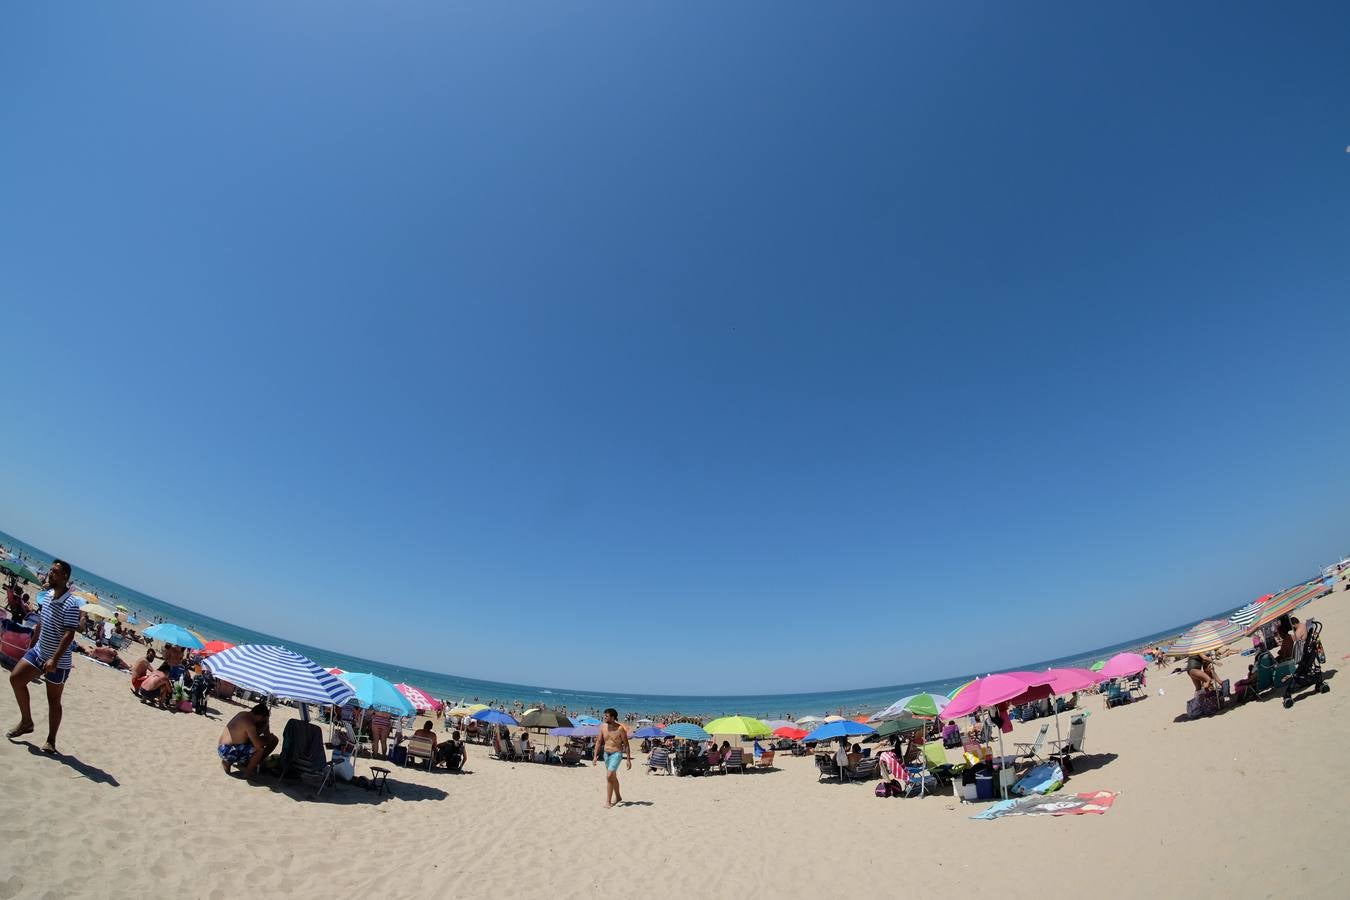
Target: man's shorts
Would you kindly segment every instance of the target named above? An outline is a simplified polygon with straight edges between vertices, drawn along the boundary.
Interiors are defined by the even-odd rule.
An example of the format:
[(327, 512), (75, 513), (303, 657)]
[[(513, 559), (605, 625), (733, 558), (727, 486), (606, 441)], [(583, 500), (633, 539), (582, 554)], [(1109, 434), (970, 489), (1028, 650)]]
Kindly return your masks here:
[(609, 772), (617, 772), (624, 757), (623, 751), (605, 752), (605, 763)]
[(71, 668), (56, 668), (49, 672), (42, 671), (47, 663), (41, 656), (38, 647), (30, 647), (24, 655), (23, 659), (37, 668), (43, 675), (44, 679), (47, 683), (59, 685), (65, 684), (71, 673)]
[(252, 742), (246, 742), (238, 744), (218, 744), (218, 756), (224, 762), (240, 766), (246, 766), (253, 755), (254, 749)]

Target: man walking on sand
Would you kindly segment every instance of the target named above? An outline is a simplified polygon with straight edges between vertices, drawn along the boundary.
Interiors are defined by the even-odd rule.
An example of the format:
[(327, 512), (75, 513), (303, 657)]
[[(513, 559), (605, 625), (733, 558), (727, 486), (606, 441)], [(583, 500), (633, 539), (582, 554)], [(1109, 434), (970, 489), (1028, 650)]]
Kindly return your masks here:
[(596, 745), (595, 762), (600, 762), (602, 758), (602, 749), (607, 781), (605, 808), (610, 808), (622, 802), (618, 774), (619, 763), (626, 758), (628, 771), (632, 766), (632, 758), (627, 727), (618, 722), (618, 712), (613, 708), (607, 708), (604, 712), (604, 719)]
[(44, 753), (56, 753), (56, 739), (62, 716), (61, 697), (73, 664), (70, 648), (80, 619), (79, 601), (69, 592), (70, 564), (57, 558), (52, 563), (46, 578), (47, 590), (39, 595), (38, 601), (41, 605), (38, 624), (33, 633), (31, 646), (12, 671), (10, 680), (20, 711), (20, 722), (5, 735), (11, 740), (34, 731), (28, 683), (39, 675), (44, 676), (49, 710), (49, 727), (47, 739), (41, 748)]

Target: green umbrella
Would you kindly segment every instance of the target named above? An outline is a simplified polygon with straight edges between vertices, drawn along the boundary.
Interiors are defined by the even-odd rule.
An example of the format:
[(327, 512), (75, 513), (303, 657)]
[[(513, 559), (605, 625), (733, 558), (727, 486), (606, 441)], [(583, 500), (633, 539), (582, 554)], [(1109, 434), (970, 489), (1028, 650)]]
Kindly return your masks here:
[(520, 726), (529, 729), (546, 729), (562, 727), (572, 727), (572, 721), (566, 716), (551, 708), (543, 707), (527, 711), (518, 722)]
[(1106, 662), (1105, 660), (1099, 660), (1094, 663), (1089, 667), (1091, 671), (1099, 671), (1105, 666)]
[(20, 563), (13, 560), (0, 561), (0, 568), (13, 575), (34, 584), (40, 584), (40, 580), (37, 575)]
[(766, 738), (772, 736), (772, 731), (767, 724), (755, 718), (742, 716), (729, 716), (716, 719), (704, 726), (704, 730), (711, 735), (737, 735), (754, 738)]
[(926, 728), (928, 723), (924, 720), (907, 716), (885, 721), (878, 726), (875, 737), (884, 738)]

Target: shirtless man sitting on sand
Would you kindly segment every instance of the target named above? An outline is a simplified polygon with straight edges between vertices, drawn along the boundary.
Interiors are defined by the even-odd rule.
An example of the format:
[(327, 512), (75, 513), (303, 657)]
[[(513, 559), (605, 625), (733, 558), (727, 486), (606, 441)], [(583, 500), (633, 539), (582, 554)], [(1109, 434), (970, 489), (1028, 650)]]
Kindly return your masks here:
[(220, 737), (217, 751), (225, 772), (229, 774), (232, 766), (239, 766), (246, 778), (253, 776), (264, 758), (277, 746), (278, 738), (268, 732), (269, 710), (266, 704), (260, 703), (250, 709), (236, 714), (229, 722)]

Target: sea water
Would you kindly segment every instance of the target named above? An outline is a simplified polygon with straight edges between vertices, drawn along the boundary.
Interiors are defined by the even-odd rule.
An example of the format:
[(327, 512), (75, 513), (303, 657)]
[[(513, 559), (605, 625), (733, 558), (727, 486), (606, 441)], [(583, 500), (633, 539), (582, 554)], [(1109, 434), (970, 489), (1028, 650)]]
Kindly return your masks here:
[[(487, 681), (399, 666), (324, 649), (240, 626), (177, 606), (75, 567), (72, 580), (94, 593), (108, 606), (122, 604), (137, 614), (142, 627), (160, 619), (184, 626), (209, 638), (240, 644), (248, 643), (281, 645), (311, 658), (324, 667), (371, 673), (395, 683), (409, 683), (438, 698), (496, 705), (519, 701), (528, 706), (543, 705), (564, 707), (573, 712), (595, 711), (608, 707), (655, 716), (677, 712), (692, 716), (738, 714), (769, 718), (798, 718), (809, 715), (873, 713), (908, 694), (923, 692), (945, 694), (983, 672), (932, 680), (853, 690), (807, 693), (740, 695), (677, 695), (597, 692)], [(1161, 632), (1067, 656), (1030, 663), (1019, 668), (1033, 671), (1053, 667), (1083, 667), (1121, 651), (1162, 642), (1203, 620), (1197, 620)], [(0, 544), (14, 551), (31, 567), (46, 571), (54, 557), (1, 531)]]

